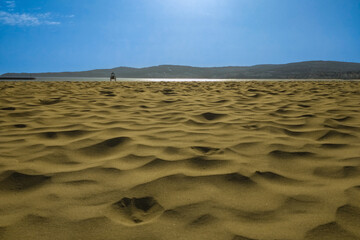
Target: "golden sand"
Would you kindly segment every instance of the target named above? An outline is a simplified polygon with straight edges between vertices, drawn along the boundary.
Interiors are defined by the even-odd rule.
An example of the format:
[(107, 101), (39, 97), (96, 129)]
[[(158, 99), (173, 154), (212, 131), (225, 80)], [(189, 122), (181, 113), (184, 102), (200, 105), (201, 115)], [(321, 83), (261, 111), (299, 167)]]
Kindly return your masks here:
[(351, 240), (360, 239), (360, 82), (194, 82), (180, 83), (164, 82), (152, 83), (130, 82), (0, 82), (0, 239), (99, 240), (172, 240), (176, 239), (191, 240), (246, 240), (251, 239), (272, 240), (325, 239)]

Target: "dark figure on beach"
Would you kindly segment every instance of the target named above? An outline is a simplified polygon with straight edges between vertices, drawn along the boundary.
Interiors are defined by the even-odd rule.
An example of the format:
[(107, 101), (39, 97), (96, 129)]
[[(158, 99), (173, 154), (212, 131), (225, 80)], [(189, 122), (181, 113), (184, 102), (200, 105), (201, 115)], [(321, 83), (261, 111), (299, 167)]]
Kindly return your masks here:
[(110, 77), (110, 81), (112, 81), (112, 80), (116, 81), (116, 77), (114, 72), (112, 72)]

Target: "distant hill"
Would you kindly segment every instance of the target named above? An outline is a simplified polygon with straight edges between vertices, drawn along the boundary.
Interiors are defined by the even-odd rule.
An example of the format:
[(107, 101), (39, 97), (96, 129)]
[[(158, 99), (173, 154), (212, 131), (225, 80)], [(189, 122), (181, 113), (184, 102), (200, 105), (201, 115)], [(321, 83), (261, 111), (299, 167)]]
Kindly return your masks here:
[(28, 76), (37, 77), (109, 77), (111, 72), (114, 72), (118, 78), (199, 78), (222, 79), (360, 79), (360, 63), (341, 62), (329, 61), (310, 61), (285, 64), (278, 64), (258, 65), (246, 67), (197, 67), (170, 65), (165, 65), (143, 68), (137, 68), (121, 67), (110, 69), (100, 69), (87, 71), (75, 72), (36, 73), (7, 73), (0, 76), (3, 77), (24, 77)]

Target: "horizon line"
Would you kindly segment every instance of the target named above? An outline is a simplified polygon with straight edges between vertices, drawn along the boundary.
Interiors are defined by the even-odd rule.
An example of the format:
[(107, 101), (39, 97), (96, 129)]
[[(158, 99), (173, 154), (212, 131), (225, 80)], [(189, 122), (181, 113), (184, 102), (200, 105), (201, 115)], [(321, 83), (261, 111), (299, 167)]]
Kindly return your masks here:
[(58, 71), (50, 72), (52, 71), (40, 72), (6, 72), (1, 74), (0, 76), (1, 76), (5, 74), (36, 74), (57, 73), (66, 73), (83, 72), (99, 70), (111, 70), (119, 68), (141, 69), (151, 68), (155, 67), (168, 66), (188, 67), (197, 68), (221, 68), (242, 67), (253, 67), (257, 66), (274, 65), (285, 65), (299, 63), (320, 62), (330, 62), (345, 63), (349, 63), (360, 64), (360, 62), (345, 61), (327, 60), (309, 60), (305, 61), (292, 62), (282, 63), (266, 63), (250, 65), (245, 65), (241, 66), (239, 65), (217, 66), (211, 66), (207, 67), (201, 66), (196, 66), (177, 64), (164, 64), (147, 66), (141, 67), (137, 67), (121, 66), (110, 68), (97, 68), (88, 70), (62, 71)]

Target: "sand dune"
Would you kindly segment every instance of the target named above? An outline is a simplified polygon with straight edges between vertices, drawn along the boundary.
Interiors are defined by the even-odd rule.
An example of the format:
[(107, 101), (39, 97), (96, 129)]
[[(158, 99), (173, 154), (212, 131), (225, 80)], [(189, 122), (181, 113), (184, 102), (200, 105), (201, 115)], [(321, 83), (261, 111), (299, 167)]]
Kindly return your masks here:
[(118, 239), (167, 239), (282, 240), (319, 239), (354, 240), (360, 238), (360, 82), (317, 82), (181, 82), (0, 82), (0, 240), (19, 239)]

